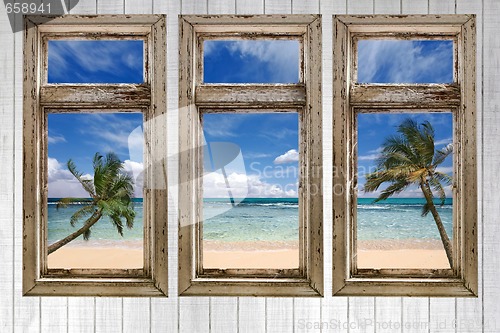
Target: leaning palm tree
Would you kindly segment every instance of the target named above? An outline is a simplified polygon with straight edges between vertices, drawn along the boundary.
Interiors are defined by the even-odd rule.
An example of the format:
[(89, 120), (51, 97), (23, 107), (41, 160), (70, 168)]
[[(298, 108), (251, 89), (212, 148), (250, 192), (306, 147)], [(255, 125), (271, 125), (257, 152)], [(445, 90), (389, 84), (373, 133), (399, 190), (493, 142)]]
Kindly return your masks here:
[(406, 119), (397, 128), (398, 135), (388, 137), (383, 144), (381, 155), (378, 159), (376, 171), (367, 175), (364, 187), (364, 192), (374, 192), (384, 183), (390, 184), (381, 193), (375, 201), (376, 202), (386, 199), (393, 195), (401, 192), (411, 185), (417, 185), (421, 190), (426, 201), (422, 209), (422, 216), (426, 216), (430, 211), (435, 221), (451, 268), (452, 266), (452, 246), (434, 202), (434, 191), (438, 196), (440, 206), (444, 205), (446, 197), (443, 184), (447, 185), (451, 184), (451, 177), (444, 173), (437, 171), (437, 167), (453, 152), (451, 144), (439, 150), (435, 150), (434, 135), (434, 129), (427, 120), (420, 124), (411, 119)]
[[(67, 162), (68, 169), (71, 173), (88, 193), (90, 198), (83, 207), (76, 211), (72, 216), (69, 223), (74, 227), (81, 219), (86, 218), (81, 228), (64, 238), (52, 244), (48, 248), (48, 255), (82, 235), (85, 240), (89, 240), (91, 233), (91, 228), (104, 216), (108, 216), (120, 235), (123, 236), (123, 225), (122, 218), (124, 218), (128, 228), (132, 228), (134, 223), (135, 213), (132, 200), (133, 190), (133, 181), (131, 177), (124, 173), (122, 163), (114, 153), (109, 153), (104, 157), (98, 153), (96, 153), (93, 160), (94, 175), (93, 180), (84, 178), (81, 172), (78, 171), (74, 163), (71, 159)], [(72, 198), (63, 198), (57, 204), (57, 208), (64, 207), (73, 202), (82, 200)]]

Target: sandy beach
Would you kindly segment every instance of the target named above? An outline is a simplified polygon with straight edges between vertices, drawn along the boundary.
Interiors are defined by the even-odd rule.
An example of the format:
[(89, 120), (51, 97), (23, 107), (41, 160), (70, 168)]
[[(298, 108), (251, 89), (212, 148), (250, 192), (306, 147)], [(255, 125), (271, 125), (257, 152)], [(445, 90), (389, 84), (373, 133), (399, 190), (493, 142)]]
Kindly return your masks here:
[(63, 247), (48, 256), (48, 268), (63, 268), (67, 269), (72, 268), (113, 269), (132, 269), (143, 268), (143, 250), (139, 248), (99, 247), (67, 246), (69, 247)]
[[(205, 268), (265, 268), (288, 269), (298, 267), (299, 259), (298, 242), (226, 242), (204, 241), (203, 259)], [(445, 253), (439, 240), (379, 240), (375, 241), (358, 241), (358, 268), (423, 268), (444, 269), (449, 267)], [(143, 250), (139, 247), (128, 247), (69, 246), (60, 249), (49, 256), (48, 261), (49, 268), (106, 268), (129, 269), (143, 267)]]

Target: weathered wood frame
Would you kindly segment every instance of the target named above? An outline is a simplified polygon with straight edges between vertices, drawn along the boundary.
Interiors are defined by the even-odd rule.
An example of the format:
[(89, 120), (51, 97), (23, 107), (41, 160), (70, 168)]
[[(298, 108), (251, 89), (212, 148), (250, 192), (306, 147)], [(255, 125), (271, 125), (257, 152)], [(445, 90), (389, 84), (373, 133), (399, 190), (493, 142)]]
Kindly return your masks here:
[[(30, 16), (25, 17), (24, 72), (23, 191), (23, 295), (35, 296), (167, 296), (167, 213), (166, 152), (166, 20), (164, 15), (110, 15), (88, 16), (67, 15), (62, 17)], [(131, 270), (113, 269), (48, 269), (47, 264), (47, 154), (47, 129), (46, 118), (49, 112), (143, 112), (145, 145), (144, 162), (144, 268)], [(140, 84), (47, 84), (47, 38), (120, 38), (137, 38), (145, 40), (145, 82)]]
[[(217, 16), (180, 16), (179, 22), (180, 40), (179, 107), (180, 129), (179, 148), (180, 152), (179, 167), (179, 280), (178, 292), (180, 296), (203, 295), (246, 296), (319, 296), (323, 295), (322, 188), (322, 130), (321, 85), (321, 20), (319, 15), (271, 15), (241, 16), (221, 15)], [(301, 229), (299, 270), (258, 269), (204, 270), (201, 264), (200, 220), (202, 205), (202, 132), (200, 116), (207, 111), (212, 112), (298, 112), (300, 120), (300, 149), (299, 222)], [(299, 84), (202, 84), (202, 39), (216, 37), (224, 38), (300, 38), (303, 42), (303, 59)]]
[[(477, 192), (476, 131), (475, 52), (475, 15), (422, 15), (400, 16), (375, 15), (371, 16), (334, 16), (334, 76), (333, 99), (334, 106), (333, 125), (333, 215), (334, 219), (333, 234), (333, 295), (346, 296), (370, 295), (375, 296), (477, 296), (478, 291), (477, 226)], [(454, 268), (447, 270), (418, 270), (398, 269), (376, 270), (357, 270), (354, 258), (355, 252), (357, 164), (356, 141), (356, 113), (361, 112), (391, 112), (400, 110), (411, 112), (446, 111), (454, 114), (454, 170), (453, 191), (454, 209), (453, 213), (454, 225), (453, 243), (454, 249)], [(382, 38), (451, 38), (455, 40), (455, 84), (356, 84), (355, 41), (358, 36)]]

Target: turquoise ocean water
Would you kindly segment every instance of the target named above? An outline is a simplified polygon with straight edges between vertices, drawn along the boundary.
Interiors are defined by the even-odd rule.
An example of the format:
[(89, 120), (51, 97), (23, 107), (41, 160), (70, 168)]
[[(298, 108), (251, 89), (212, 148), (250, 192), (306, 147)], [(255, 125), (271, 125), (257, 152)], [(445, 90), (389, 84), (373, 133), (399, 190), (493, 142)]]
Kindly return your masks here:
[[(143, 208), (142, 199), (134, 199), (134, 209), (136, 213), (136, 217), (134, 220), (134, 228), (128, 229), (124, 224), (123, 237), (120, 236), (108, 217), (104, 217), (94, 225), (91, 231), (91, 235), (90, 240), (92, 244), (96, 243), (110, 245), (117, 245), (118, 241), (134, 241), (132, 242), (142, 241), (143, 237)], [(48, 243), (50, 244), (65, 237), (75, 231), (83, 225), (84, 219), (74, 227), (71, 226), (69, 221), (74, 212), (83, 207), (83, 204), (76, 203), (69, 205), (65, 208), (61, 208), (57, 209), (56, 202), (60, 199), (56, 198), (49, 198), (48, 207)], [(84, 242), (82, 236), (70, 243), (71, 244)]]
[[(246, 198), (234, 208), (227, 200), (219, 199), (204, 199), (204, 214), (212, 216), (216, 213), (220, 213), (204, 222), (203, 231), (204, 239), (216, 241), (289, 241), (298, 240), (298, 199), (256, 199)], [(358, 239), (364, 240), (389, 239), (439, 239), (439, 235), (431, 214), (424, 218), (420, 214), (424, 200), (419, 198), (391, 198), (379, 203), (374, 203), (372, 198), (360, 198), (358, 202)], [(141, 199), (135, 199), (136, 217), (133, 230), (125, 228), (123, 239), (119, 234), (108, 219), (104, 218), (93, 227), (91, 240), (100, 243), (108, 241), (112, 243), (120, 240), (131, 241), (140, 241), (143, 237), (143, 212)], [(67, 208), (56, 209), (54, 202), (58, 199), (49, 199), (48, 216), (49, 244), (66, 236), (77, 229), (70, 226), (69, 222), (71, 215), (82, 206), (78, 204), (71, 205)], [(452, 200), (448, 199), (445, 205), (437, 208), (450, 237), (452, 228)]]

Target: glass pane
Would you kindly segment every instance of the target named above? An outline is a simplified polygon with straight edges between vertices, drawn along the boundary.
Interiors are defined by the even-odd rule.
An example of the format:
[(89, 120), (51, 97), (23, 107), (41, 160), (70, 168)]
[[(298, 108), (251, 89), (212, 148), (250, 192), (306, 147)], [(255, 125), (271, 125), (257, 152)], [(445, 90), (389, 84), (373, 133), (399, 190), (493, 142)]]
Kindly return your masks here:
[(452, 83), (454, 79), (453, 61), (454, 57), (453, 45), (453, 41), (449, 40), (370, 40), (358, 40), (358, 76), (357, 81), (360, 83)]
[(144, 42), (141, 40), (49, 40), (48, 45), (48, 83), (143, 83), (144, 53)]
[(297, 185), (299, 173), (298, 166), (298, 113), (250, 114), (217, 114), (203, 115), (203, 128), (207, 144), (204, 148), (203, 209), (203, 268), (299, 268), (299, 226)]
[[(452, 188), (453, 166), (452, 158), (453, 126), (453, 118), (451, 113), (371, 113), (358, 115), (358, 155), (357, 159), (358, 173), (357, 238), (357, 260), (358, 268), (402, 268), (445, 269), (450, 267), (445, 246), (451, 248), (453, 233), (453, 211)], [(442, 224), (446, 233), (442, 236), (437, 227)]]
[(297, 40), (207, 40), (203, 42), (204, 74), (204, 83), (299, 83), (300, 54), (300, 42)]
[[(143, 156), (142, 113), (82, 114), (65, 114), (48, 114), (48, 268), (117, 268), (130, 269), (143, 267)], [(70, 240), (66, 245), (63, 240)]]

